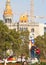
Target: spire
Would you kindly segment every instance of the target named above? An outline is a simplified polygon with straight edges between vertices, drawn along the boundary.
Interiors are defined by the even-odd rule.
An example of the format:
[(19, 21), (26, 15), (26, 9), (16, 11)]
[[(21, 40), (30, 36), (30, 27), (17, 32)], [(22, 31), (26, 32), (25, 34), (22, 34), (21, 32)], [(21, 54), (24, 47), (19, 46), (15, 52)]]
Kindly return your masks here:
[(11, 23), (12, 21), (12, 17), (13, 15), (12, 10), (10, 4), (10, 0), (7, 0), (6, 2), (6, 6), (4, 11), (3, 18), (5, 23)]
[(4, 16), (8, 16), (6, 15), (11, 16), (13, 15), (10, 4), (10, 0), (7, 0), (6, 5), (5, 11), (4, 12)]
[(7, 0), (7, 2), (10, 2), (10, 0)]

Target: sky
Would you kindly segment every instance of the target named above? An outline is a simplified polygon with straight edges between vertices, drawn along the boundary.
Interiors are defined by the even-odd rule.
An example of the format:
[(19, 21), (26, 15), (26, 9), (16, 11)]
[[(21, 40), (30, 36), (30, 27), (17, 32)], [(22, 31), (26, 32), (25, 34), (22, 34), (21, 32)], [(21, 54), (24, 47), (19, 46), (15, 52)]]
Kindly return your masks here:
[[(13, 13), (13, 21), (15, 22), (19, 21), (20, 16), (25, 13), (26, 13), (30, 14), (31, 10), (31, 5), (30, 7), (31, 3), (31, 0), (11, 0), (11, 4), (10, 2)], [(43, 16), (45, 18), (35, 18), (36, 23), (37, 22), (46, 23), (46, 0), (34, 0), (34, 16)], [(5, 9), (6, 1), (7, 0), (0, 0), (0, 19), (3, 19), (3, 13)]]

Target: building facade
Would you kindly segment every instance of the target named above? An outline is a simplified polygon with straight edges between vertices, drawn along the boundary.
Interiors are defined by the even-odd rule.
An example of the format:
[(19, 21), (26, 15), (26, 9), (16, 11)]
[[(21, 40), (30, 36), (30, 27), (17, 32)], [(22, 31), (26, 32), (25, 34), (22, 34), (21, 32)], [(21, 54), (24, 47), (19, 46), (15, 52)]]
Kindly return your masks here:
[(20, 18), (19, 22), (15, 22), (15, 23), (12, 21), (13, 17), (12, 19), (13, 15), (13, 14), (10, 4), (10, 0), (7, 0), (6, 5), (6, 6), (3, 16), (4, 22), (8, 27), (10, 29), (15, 29), (17, 32), (17, 30), (22, 31), (23, 29), (23, 31), (27, 30), (35, 37), (39, 36), (40, 34), (40, 36), (44, 35), (44, 32), (46, 32), (46, 24), (35, 22), (28, 21), (28, 16), (26, 15), (22, 15)]

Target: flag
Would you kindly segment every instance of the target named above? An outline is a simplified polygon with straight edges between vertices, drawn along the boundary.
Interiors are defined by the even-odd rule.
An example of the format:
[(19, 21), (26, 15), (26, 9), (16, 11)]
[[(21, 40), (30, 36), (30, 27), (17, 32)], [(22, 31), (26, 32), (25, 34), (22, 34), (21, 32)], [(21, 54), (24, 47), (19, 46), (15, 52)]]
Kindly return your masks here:
[(34, 44), (34, 39), (31, 40), (32, 44)]

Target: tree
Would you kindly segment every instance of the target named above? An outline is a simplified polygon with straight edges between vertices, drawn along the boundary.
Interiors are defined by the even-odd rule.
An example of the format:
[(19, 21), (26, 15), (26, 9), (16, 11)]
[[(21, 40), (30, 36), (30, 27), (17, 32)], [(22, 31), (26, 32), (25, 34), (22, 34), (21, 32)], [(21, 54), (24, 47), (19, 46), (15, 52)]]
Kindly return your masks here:
[(41, 52), (41, 58), (46, 58), (46, 32), (43, 36), (38, 36), (35, 40), (36, 47), (37, 46), (40, 48)]

